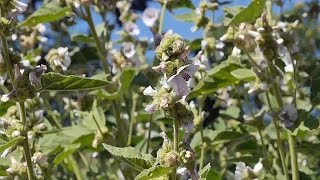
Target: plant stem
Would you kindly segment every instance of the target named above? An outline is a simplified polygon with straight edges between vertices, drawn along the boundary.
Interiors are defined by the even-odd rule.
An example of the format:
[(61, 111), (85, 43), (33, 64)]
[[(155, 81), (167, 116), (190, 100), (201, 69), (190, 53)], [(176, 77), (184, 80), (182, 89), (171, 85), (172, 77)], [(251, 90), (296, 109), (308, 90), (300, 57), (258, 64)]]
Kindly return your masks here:
[[(285, 155), (284, 150), (283, 143), (281, 139), (280, 132), (280, 128), (278, 124), (278, 123), (274, 117), (273, 120), (272, 120), (276, 130), (277, 142), (279, 153), (280, 158), (282, 166), (282, 169), (285, 174), (287, 180), (289, 180), (289, 176), (287, 167), (285, 161)], [(271, 103), (270, 98), (268, 92), (266, 92), (266, 94), (268, 105), (271, 111), (273, 109)]]
[[(28, 125), (26, 119), (26, 111), (24, 102), (18, 102), (17, 105), (19, 109), (20, 117), (20, 121), (22, 122), (23, 126), (23, 130), (22, 134), (24, 137), (23, 143), (24, 155), (25, 160), (27, 164), (28, 175), (28, 179), (30, 180), (34, 180), (35, 179), (31, 157), (28, 139), (27, 132), (28, 134)], [(13, 66), (11, 63), (9, 55), (8, 46), (7, 42), (6, 37), (2, 35), (1, 38), (3, 54), (3, 58), (6, 64), (7, 71), (9, 75), (9, 77), (12, 83), (13, 89), (16, 89), (16, 83), (14, 79), (14, 73)], [(3, 9), (1, 12), (1, 17), (5, 17), (6, 12)]]
[(108, 74), (110, 73), (110, 71), (108, 67), (106, 55), (107, 55), (106, 49), (103, 47), (101, 42), (98, 36), (93, 22), (92, 17), (91, 11), (89, 6), (84, 6), (86, 13), (86, 17), (85, 19), (89, 26), (91, 32), (95, 40), (98, 52), (99, 57), (100, 55), (101, 62), (103, 66), (105, 73)]
[(67, 158), (69, 162), (72, 166), (74, 172), (77, 180), (82, 180), (82, 177), (81, 172), (77, 163), (73, 156), (74, 155), (69, 155)]
[[(179, 152), (179, 146), (178, 148), (179, 144), (179, 122), (177, 113), (175, 108), (172, 109), (173, 119), (173, 126), (174, 130), (173, 134), (174, 144), (174, 149), (178, 154)], [(176, 165), (173, 169), (172, 174), (172, 179), (176, 180), (176, 172), (177, 168)]]
[(299, 180), (299, 176), (298, 171), (297, 156), (295, 148), (295, 142), (294, 135), (293, 137), (289, 131), (288, 132), (288, 138), (289, 146), (291, 161), (292, 180)]
[(162, 8), (160, 18), (159, 30), (158, 33), (161, 34), (162, 34), (164, 20), (165, 12), (166, 12), (167, 0), (165, 0), (162, 6)]
[(133, 93), (131, 93), (132, 99), (132, 105), (130, 113), (130, 118), (129, 131), (127, 143), (127, 146), (130, 146), (131, 144), (132, 138), (133, 128), (135, 121), (135, 114), (134, 116), (136, 109), (136, 95)]
[(149, 120), (149, 125), (150, 123), (149, 127), (148, 136), (147, 142), (146, 153), (148, 154), (149, 153), (149, 149), (151, 138), (152, 123), (152, 115), (151, 113)]
[(206, 144), (204, 141), (203, 126), (201, 124), (200, 135), (201, 133), (202, 144), (201, 151), (200, 160), (199, 169), (200, 171), (203, 167), (204, 163), (204, 157), (207, 145)]
[(28, 131), (28, 125), (26, 119), (26, 111), (24, 102), (19, 102), (18, 104), (20, 115), (20, 119), (22, 122), (23, 126), (23, 130), (22, 134), (24, 137), (23, 144), (24, 154), (27, 165), (28, 175), (28, 179), (31, 180), (35, 179), (31, 157), (29, 145), (27, 133)]
[(200, 171), (203, 167), (204, 163), (204, 159), (206, 159), (204, 157), (207, 145), (206, 144), (205, 139), (204, 141), (203, 123), (203, 119), (201, 114), (206, 96), (202, 96), (200, 99), (199, 103), (198, 114), (198, 115), (200, 119), (200, 132), (202, 144), (201, 151), (200, 160), (199, 169)]

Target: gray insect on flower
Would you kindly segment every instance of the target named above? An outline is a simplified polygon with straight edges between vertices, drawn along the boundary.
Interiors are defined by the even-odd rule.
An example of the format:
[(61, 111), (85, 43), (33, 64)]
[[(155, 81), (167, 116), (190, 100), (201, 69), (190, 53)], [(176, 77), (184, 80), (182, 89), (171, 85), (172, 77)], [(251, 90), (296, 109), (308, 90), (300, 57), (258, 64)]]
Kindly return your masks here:
[(298, 115), (298, 110), (291, 104), (289, 104), (285, 106), (279, 116), (284, 124), (286, 128), (288, 128), (292, 126), (293, 126), (297, 119)]

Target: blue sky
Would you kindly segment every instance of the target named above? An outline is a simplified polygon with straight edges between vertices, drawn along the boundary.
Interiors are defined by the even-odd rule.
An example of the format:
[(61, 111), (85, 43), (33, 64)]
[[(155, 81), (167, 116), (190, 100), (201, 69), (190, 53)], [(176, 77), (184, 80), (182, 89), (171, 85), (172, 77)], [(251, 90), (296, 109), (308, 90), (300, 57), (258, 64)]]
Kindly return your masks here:
[[(186, 13), (191, 10), (186, 8), (182, 8), (180, 9), (174, 10), (173, 14), (166, 10), (164, 25), (164, 31), (171, 29), (176, 33), (180, 34), (180, 35), (189, 40), (197, 38), (202, 37), (202, 31), (200, 30), (193, 32), (189, 29), (194, 25), (191, 23), (189, 23), (178, 21), (174, 18), (174, 15)], [(70, 34), (88, 33), (88, 27), (84, 25), (83, 21), (70, 28)], [(145, 37), (149, 39), (152, 37), (152, 33), (150, 31), (148, 27), (143, 24), (142, 20), (138, 19), (137, 23), (140, 29), (141, 33), (139, 37)], [(247, 6), (252, 0), (234, 0), (232, 3), (226, 6)], [(290, 9), (296, 2), (306, 2), (311, 0), (293, 0), (289, 1), (286, 1), (284, 9)], [(221, 22), (223, 18), (223, 13), (221, 9), (217, 10), (214, 15), (215, 19), (215, 22)], [(154, 1), (149, 2), (149, 7), (153, 7), (156, 8), (161, 9), (161, 5)], [(98, 16), (94, 16), (94, 21), (96, 25), (102, 22)], [(116, 33), (112, 33), (112, 40), (120, 39)], [(201, 0), (193, 0), (193, 4), (197, 7)], [(280, 10), (278, 7), (274, 7), (273, 9), (275, 13), (280, 12)], [(213, 14), (208, 14), (208, 17), (213, 17)], [(110, 17), (112, 22), (114, 22), (114, 17)]]

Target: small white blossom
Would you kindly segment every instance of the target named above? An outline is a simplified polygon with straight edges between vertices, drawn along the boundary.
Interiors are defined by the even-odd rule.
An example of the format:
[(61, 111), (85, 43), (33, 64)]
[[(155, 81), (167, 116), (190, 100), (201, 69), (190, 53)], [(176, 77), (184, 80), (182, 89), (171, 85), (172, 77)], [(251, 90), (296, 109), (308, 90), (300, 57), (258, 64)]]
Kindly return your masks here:
[(158, 10), (154, 8), (148, 8), (143, 12), (142, 19), (143, 21), (146, 26), (150, 27), (154, 26), (154, 25), (158, 18), (159, 14), (159, 10)]
[(138, 36), (140, 34), (140, 30), (136, 24), (132, 22), (128, 22), (124, 25), (124, 29), (129, 35), (134, 36)]
[(5, 95), (2, 95), (0, 100), (3, 102), (5, 102), (9, 101), (9, 99), (8, 94), (3, 94)]
[(156, 105), (152, 103), (152, 104), (147, 105), (145, 109), (145, 111), (146, 111), (151, 114), (155, 113), (156, 111)]
[(124, 42), (122, 46), (122, 53), (123, 53), (125, 57), (130, 58), (131, 58), (136, 54), (135, 45), (131, 42)]
[(240, 56), (241, 51), (242, 50), (236, 47), (234, 47), (232, 51), (231, 55), (236, 57)]
[(258, 177), (259, 173), (263, 168), (263, 164), (261, 163), (262, 159), (260, 159), (258, 163), (255, 165), (253, 169), (249, 166), (245, 166), (247, 165), (243, 162), (239, 162), (236, 167), (235, 174), (235, 180), (251, 179), (258, 180)]
[(149, 96), (154, 96), (157, 91), (155, 90), (150, 86), (148, 86), (143, 92), (144, 95)]
[(27, 7), (28, 7), (28, 5), (24, 3), (17, 0), (15, 0), (15, 2), (16, 10), (20, 13), (24, 13), (22, 12), (26, 11)]
[(17, 137), (22, 133), (18, 130), (14, 130), (11, 134), (13, 138), (16, 137)]
[(41, 23), (36, 26), (36, 27), (39, 33), (41, 34), (45, 34), (46, 30), (46, 26), (43, 24)]

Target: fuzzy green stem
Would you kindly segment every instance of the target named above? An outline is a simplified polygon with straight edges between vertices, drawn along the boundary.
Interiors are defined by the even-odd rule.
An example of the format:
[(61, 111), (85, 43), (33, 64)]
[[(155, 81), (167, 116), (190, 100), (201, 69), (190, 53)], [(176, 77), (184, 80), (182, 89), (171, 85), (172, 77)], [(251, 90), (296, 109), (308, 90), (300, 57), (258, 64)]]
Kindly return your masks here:
[(69, 155), (67, 158), (72, 167), (77, 180), (82, 180), (82, 177), (81, 172), (78, 165), (77, 161), (74, 159), (73, 155)]
[(9, 77), (12, 82), (13, 87), (15, 87), (16, 86), (14, 80), (14, 73), (13, 66), (10, 61), (9, 53), (8, 48), (7, 41), (5, 36), (1, 36), (1, 38), (3, 49), (2, 47), (4, 57), (3, 57), (6, 64), (7, 71), (9, 75)]
[(149, 124), (148, 137), (147, 142), (146, 153), (148, 154), (149, 153), (149, 149), (151, 138), (152, 123), (152, 115), (150, 115), (149, 122)]
[(204, 141), (203, 127), (201, 126), (200, 132), (202, 141), (201, 153), (200, 158), (199, 170), (201, 170), (203, 168), (204, 162), (204, 157), (207, 145), (206, 144)]
[(162, 6), (162, 8), (160, 18), (159, 29), (158, 33), (161, 34), (162, 34), (164, 20), (165, 12), (166, 12), (167, 0), (165, 0)]
[(202, 96), (200, 99), (198, 111), (198, 115), (200, 119), (201, 117), (200, 123), (201, 121), (200, 126), (200, 132), (202, 144), (200, 158), (199, 170), (201, 170), (202, 169), (204, 164), (204, 159), (206, 158), (204, 158), (206, 150), (207, 145), (206, 144), (204, 139), (203, 126), (203, 119), (201, 115), (202, 110), (204, 105), (204, 101), (206, 98), (206, 96)]
[[(281, 139), (280, 132), (280, 128), (278, 124), (278, 123), (274, 117), (273, 119), (273, 123), (275, 127), (276, 130), (277, 142), (279, 154), (282, 166), (282, 169), (285, 174), (287, 180), (289, 180), (289, 175), (287, 167), (285, 161), (285, 155), (284, 150), (283, 143)], [(266, 92), (266, 95), (268, 103), (269, 108), (272, 110), (272, 107), (270, 99), (268, 92)]]
[(19, 102), (18, 104), (20, 115), (20, 120), (22, 121), (23, 127), (23, 131), (22, 133), (24, 137), (23, 144), (24, 155), (27, 165), (28, 175), (28, 179), (31, 180), (35, 179), (31, 157), (29, 145), (27, 133), (28, 131), (28, 126), (26, 118), (26, 110), (24, 102)]
[(98, 36), (93, 22), (92, 17), (91, 11), (89, 6), (84, 6), (86, 13), (86, 17), (85, 19), (89, 26), (91, 32), (95, 40), (98, 52), (99, 57), (100, 55), (101, 62), (103, 66), (105, 73), (108, 74), (110, 73), (110, 71), (108, 67), (106, 56), (107, 53), (105, 48), (103, 47), (101, 42)]
[(297, 160), (297, 156), (295, 148), (295, 142), (294, 135), (293, 137), (289, 131), (288, 134), (288, 138), (290, 154), (291, 163), (292, 179), (293, 180), (299, 180), (298, 167)]
[[(173, 117), (173, 126), (174, 130), (173, 134), (174, 142), (174, 149), (178, 154), (179, 152), (179, 124), (178, 115), (175, 108), (172, 109)], [(175, 167), (174, 166), (172, 173), (172, 179), (176, 180), (176, 172), (177, 168)]]
[(116, 123), (118, 130), (117, 134), (117, 138), (119, 138), (119, 144), (117, 145), (124, 146), (125, 144), (125, 136), (124, 138), (125, 134), (124, 135), (125, 131), (124, 125), (125, 125), (120, 116), (120, 112), (118, 104), (116, 101), (112, 101), (111, 105), (112, 107), (112, 111), (116, 119)]
[(133, 128), (135, 121), (135, 114), (134, 116), (136, 109), (136, 98), (134, 93), (130, 94), (132, 95), (132, 105), (130, 113), (130, 118), (129, 131), (127, 143), (127, 146), (130, 146), (131, 144), (132, 138)]

